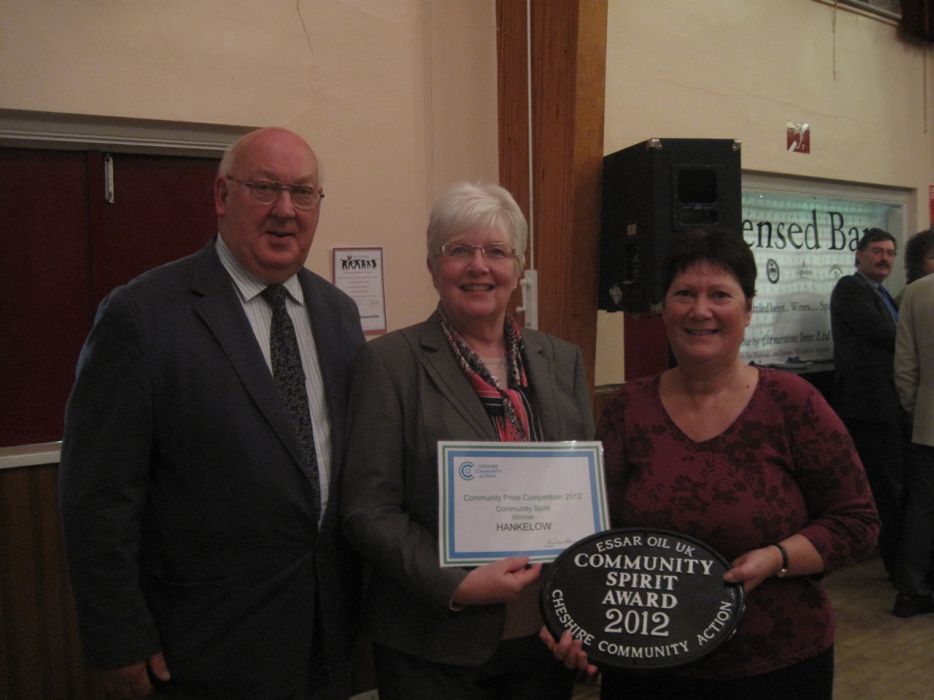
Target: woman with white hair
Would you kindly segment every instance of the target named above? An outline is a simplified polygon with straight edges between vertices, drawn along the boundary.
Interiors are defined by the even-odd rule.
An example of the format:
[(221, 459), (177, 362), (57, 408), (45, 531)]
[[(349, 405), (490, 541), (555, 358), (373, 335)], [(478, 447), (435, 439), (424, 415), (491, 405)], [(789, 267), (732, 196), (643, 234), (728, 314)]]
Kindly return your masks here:
[(471, 569), (439, 567), (437, 441), (548, 441), (592, 439), (593, 424), (582, 356), (577, 347), (544, 333), (521, 328), (506, 312), (523, 267), (528, 225), (511, 195), (499, 186), (457, 183), (434, 203), (427, 232), (427, 265), (440, 299), (436, 311), (424, 322), (368, 342), (357, 361), (349, 408), (350, 425), (341, 497), (345, 536), (370, 564), (366, 609), (366, 629), (373, 643), (380, 698), (570, 698), (574, 675), (553, 659), (537, 637), (541, 622), (537, 599), (541, 565), (530, 566), (527, 557), (511, 557)]

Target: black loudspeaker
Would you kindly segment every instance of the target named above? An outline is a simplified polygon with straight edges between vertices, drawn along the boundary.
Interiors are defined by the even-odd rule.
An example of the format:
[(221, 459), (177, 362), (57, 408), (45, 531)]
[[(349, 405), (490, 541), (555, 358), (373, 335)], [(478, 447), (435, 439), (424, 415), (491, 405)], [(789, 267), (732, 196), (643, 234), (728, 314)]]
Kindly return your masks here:
[(663, 139), (655, 138), (629, 147), (604, 157), (602, 226), (600, 248), (599, 308), (610, 311), (648, 312), (657, 310), (665, 295), (661, 286), (661, 267), (671, 241), (680, 231), (697, 227), (718, 227), (741, 233), (741, 186), (740, 141), (728, 139)]

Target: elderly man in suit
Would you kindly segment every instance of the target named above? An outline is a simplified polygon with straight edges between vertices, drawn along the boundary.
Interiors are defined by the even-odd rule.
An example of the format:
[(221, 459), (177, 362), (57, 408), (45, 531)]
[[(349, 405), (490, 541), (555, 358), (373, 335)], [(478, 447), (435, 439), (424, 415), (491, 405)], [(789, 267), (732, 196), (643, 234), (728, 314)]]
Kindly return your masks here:
[(909, 617), (919, 613), (934, 612), (934, 594), (928, 576), (931, 566), (931, 548), (934, 535), (934, 274), (929, 274), (909, 285), (905, 290), (900, 311), (895, 350), (895, 384), (903, 407), (913, 418), (910, 458), (906, 460), (906, 506), (902, 540), (899, 552), (898, 592), (893, 613), (901, 617)]
[(896, 243), (892, 234), (877, 228), (867, 229), (857, 245), (855, 273), (839, 279), (831, 295), (830, 308), (835, 367), (833, 405), (851, 434), (865, 468), (880, 515), (881, 527), (879, 546), (887, 572), (894, 578), (902, 515), (901, 500), (903, 473), (903, 453), (906, 442), (907, 420), (899, 403), (892, 376), (896, 325), (898, 314), (894, 301), (882, 284), (891, 272), (896, 254)]
[(301, 137), (283, 129), (262, 129), (245, 135), (227, 150), (214, 185), (219, 234), (200, 252), (146, 273), (112, 292), (102, 303), (78, 364), (76, 383), (68, 403), (59, 488), (63, 524), (87, 666), (99, 692), (108, 697), (247, 698), (329, 698), (349, 695), (349, 650), (352, 642), (359, 576), (353, 555), (341, 542), (334, 495), (338, 486), (351, 362), (364, 341), (354, 301), (303, 267), (318, 224), (322, 193), (315, 153)]

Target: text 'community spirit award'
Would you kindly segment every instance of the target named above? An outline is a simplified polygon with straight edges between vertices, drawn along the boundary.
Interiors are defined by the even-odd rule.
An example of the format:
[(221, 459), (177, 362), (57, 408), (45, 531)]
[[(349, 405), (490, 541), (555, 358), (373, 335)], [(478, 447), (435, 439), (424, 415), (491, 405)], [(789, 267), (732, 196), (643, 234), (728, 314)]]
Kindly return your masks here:
[(551, 562), (569, 545), (608, 526), (601, 442), (555, 442), (533, 443), (505, 442), (458, 442), (440, 441), (438, 445), (439, 489), (439, 554), (441, 566), (475, 566), (511, 556), (528, 556), (532, 562)]
[(625, 528), (598, 533), (568, 547), (546, 574), (541, 601), (545, 624), (557, 640), (566, 629), (579, 640), (593, 663), (628, 669), (659, 669), (683, 665), (709, 654), (732, 636), (742, 617), (744, 606), (742, 585), (725, 583), (722, 578), (731, 565), (719, 554), (694, 538), (664, 530)]

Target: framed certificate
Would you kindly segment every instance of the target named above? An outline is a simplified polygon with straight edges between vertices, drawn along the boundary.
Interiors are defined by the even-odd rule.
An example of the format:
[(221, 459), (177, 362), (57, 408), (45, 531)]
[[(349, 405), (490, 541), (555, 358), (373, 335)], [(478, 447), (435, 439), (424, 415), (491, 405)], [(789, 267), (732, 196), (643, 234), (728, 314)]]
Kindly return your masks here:
[(440, 441), (438, 446), (439, 490), (439, 554), (441, 566), (475, 566), (510, 556), (528, 556), (532, 562), (551, 562), (571, 543), (608, 528), (602, 444), (598, 442), (553, 442), (545, 443)]

